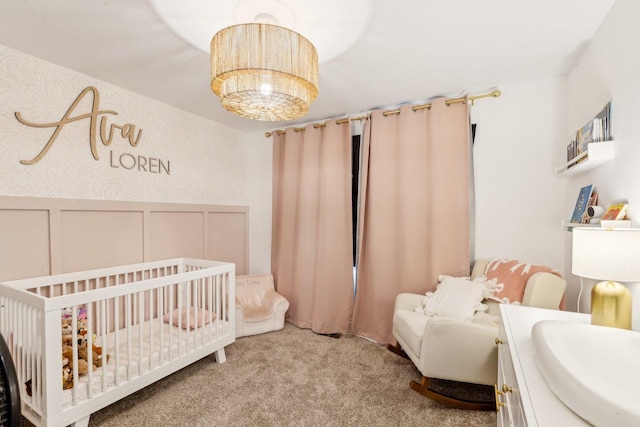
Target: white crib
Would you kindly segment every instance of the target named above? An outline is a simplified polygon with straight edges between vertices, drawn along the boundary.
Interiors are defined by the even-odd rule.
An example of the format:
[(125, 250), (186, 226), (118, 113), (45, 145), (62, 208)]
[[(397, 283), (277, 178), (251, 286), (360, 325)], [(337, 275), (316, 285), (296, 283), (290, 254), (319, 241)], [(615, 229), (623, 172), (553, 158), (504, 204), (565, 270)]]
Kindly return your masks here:
[[(36, 426), (88, 425), (90, 414), (214, 352), (218, 364), (225, 361), (224, 347), (235, 341), (235, 264), (182, 258), (28, 279), (0, 283), (0, 331), (9, 345), (21, 386), (22, 414)], [(78, 339), (77, 328), (80, 316), (85, 319), (87, 336), (93, 338), (96, 344), (102, 347), (102, 366), (81, 376), (74, 369), (72, 388), (63, 391), (61, 318), (67, 315), (72, 326), (73, 366), (78, 366)], [(170, 316), (183, 310), (194, 311), (195, 317)], [(89, 367), (93, 362), (93, 356), (89, 353)]]

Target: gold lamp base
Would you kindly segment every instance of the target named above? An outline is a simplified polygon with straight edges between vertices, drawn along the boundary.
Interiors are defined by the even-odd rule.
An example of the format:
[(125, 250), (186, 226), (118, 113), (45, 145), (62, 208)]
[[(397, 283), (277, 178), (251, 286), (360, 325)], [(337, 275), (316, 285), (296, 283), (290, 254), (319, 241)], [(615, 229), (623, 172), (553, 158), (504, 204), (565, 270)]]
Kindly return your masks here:
[(591, 324), (626, 329), (631, 329), (632, 325), (632, 307), (631, 294), (627, 288), (619, 283), (611, 281), (604, 281), (595, 285), (591, 292)]

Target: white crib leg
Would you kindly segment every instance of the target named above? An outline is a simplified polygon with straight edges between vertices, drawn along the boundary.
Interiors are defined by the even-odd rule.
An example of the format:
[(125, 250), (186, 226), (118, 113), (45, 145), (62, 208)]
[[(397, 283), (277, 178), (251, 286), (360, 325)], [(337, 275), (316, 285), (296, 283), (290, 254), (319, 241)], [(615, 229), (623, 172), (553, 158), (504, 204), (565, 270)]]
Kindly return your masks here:
[(222, 349), (215, 351), (215, 355), (217, 363), (223, 363), (226, 361), (226, 357), (224, 348), (220, 348)]
[(74, 427), (88, 427), (90, 416), (89, 414), (88, 416), (76, 421), (76, 422), (71, 425)]

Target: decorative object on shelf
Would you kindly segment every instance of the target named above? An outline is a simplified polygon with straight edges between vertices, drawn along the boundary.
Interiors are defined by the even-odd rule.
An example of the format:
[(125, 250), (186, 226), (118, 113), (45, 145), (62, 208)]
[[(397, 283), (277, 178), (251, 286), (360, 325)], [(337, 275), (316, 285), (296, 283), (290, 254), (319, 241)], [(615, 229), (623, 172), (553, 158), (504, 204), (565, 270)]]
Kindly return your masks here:
[(628, 206), (627, 203), (616, 203), (609, 206), (607, 210), (602, 217), (602, 220), (621, 220), (625, 218), (627, 211)]
[(584, 216), (585, 218), (586, 211), (593, 193), (593, 185), (591, 184), (584, 187), (582, 187), (579, 193), (570, 222), (573, 223), (585, 223)]
[[(573, 230), (573, 240), (572, 273), (578, 276), (599, 280), (603, 280), (595, 285), (591, 293), (591, 324), (610, 326), (626, 329), (632, 329), (632, 310), (636, 313), (635, 319), (634, 330), (640, 329), (640, 296), (638, 296), (640, 276), (640, 229), (631, 229), (582, 228)], [(637, 300), (632, 309), (632, 294), (635, 294)], [(617, 282), (630, 282), (624, 286)]]
[(318, 96), (318, 58), (316, 49), (310, 41), (296, 32), (280, 26), (264, 23), (248, 23), (227, 27), (216, 33), (211, 40), (211, 89), (219, 97), (224, 108), (233, 113), (249, 119), (265, 121), (276, 121), (297, 119), (306, 115), (312, 101)]
[(600, 206), (594, 204), (592, 205), (587, 207), (586, 215), (587, 215), (589, 224), (597, 224), (599, 223), (601, 218), (604, 213), (604, 208)]

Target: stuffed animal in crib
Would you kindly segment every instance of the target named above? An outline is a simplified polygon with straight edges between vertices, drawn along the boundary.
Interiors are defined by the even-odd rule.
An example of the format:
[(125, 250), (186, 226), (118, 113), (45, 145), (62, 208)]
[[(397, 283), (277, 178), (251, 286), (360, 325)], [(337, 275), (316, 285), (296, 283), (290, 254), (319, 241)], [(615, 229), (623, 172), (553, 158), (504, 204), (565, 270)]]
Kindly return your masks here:
[[(73, 316), (73, 311), (71, 307), (67, 307), (62, 309), (62, 318), (65, 319), (69, 319)], [(80, 319), (86, 319), (87, 317), (87, 310), (86, 306), (81, 306), (78, 310), (78, 315), (76, 316)]]
[[(96, 354), (102, 359), (103, 350), (101, 346), (98, 346), (96, 343), (97, 337), (94, 333), (92, 343), (92, 351)], [(106, 357), (107, 363), (110, 358), (110, 354), (106, 354)], [(101, 365), (102, 364), (98, 365), (101, 366)]]
[(62, 350), (63, 361), (65, 357), (69, 361), (67, 365), (69, 370), (70, 370), (71, 376), (75, 368), (79, 375), (86, 375), (90, 369), (88, 369), (87, 352), (86, 347), (78, 347), (78, 359), (77, 366), (73, 366), (73, 347), (69, 345), (63, 345)]
[(69, 364), (69, 359), (63, 355), (62, 358), (62, 378), (63, 390), (70, 389), (73, 387), (73, 377), (70, 365)]
[[(77, 322), (78, 329), (77, 334), (77, 345), (78, 359), (77, 366), (73, 366), (73, 337), (71, 325), (68, 319), (63, 318), (61, 322), (62, 328), (63, 385), (63, 387), (73, 388), (73, 370), (76, 369), (79, 375), (86, 375), (89, 370), (89, 346), (85, 321), (80, 319)], [(92, 371), (103, 365), (102, 347), (95, 344), (96, 337), (94, 333), (91, 344)], [(105, 359), (108, 361), (111, 355), (107, 354)]]
[(72, 325), (69, 319), (63, 318), (61, 320), (61, 328), (62, 334), (63, 336), (72, 334)]
[(77, 326), (78, 340), (80, 345), (80, 340), (82, 335), (82, 339), (86, 345), (87, 339), (86, 334), (88, 333), (87, 328), (86, 321), (82, 319), (78, 319), (77, 322)]
[[(62, 317), (61, 322), (62, 340), (63, 344), (71, 345), (72, 337), (72, 324), (70, 320)], [(87, 339), (85, 335), (87, 334), (86, 326), (86, 322), (84, 320), (78, 319), (77, 323), (77, 327), (78, 345), (86, 345)]]
[[(88, 360), (89, 343), (87, 330), (85, 328), (86, 322), (78, 320), (78, 341), (79, 355), (82, 348), (83, 359)], [(93, 334), (91, 345), (92, 357), (93, 370), (103, 365), (102, 354), (102, 347), (96, 345), (95, 343), (97, 336)], [(107, 362), (110, 357), (107, 353)]]

